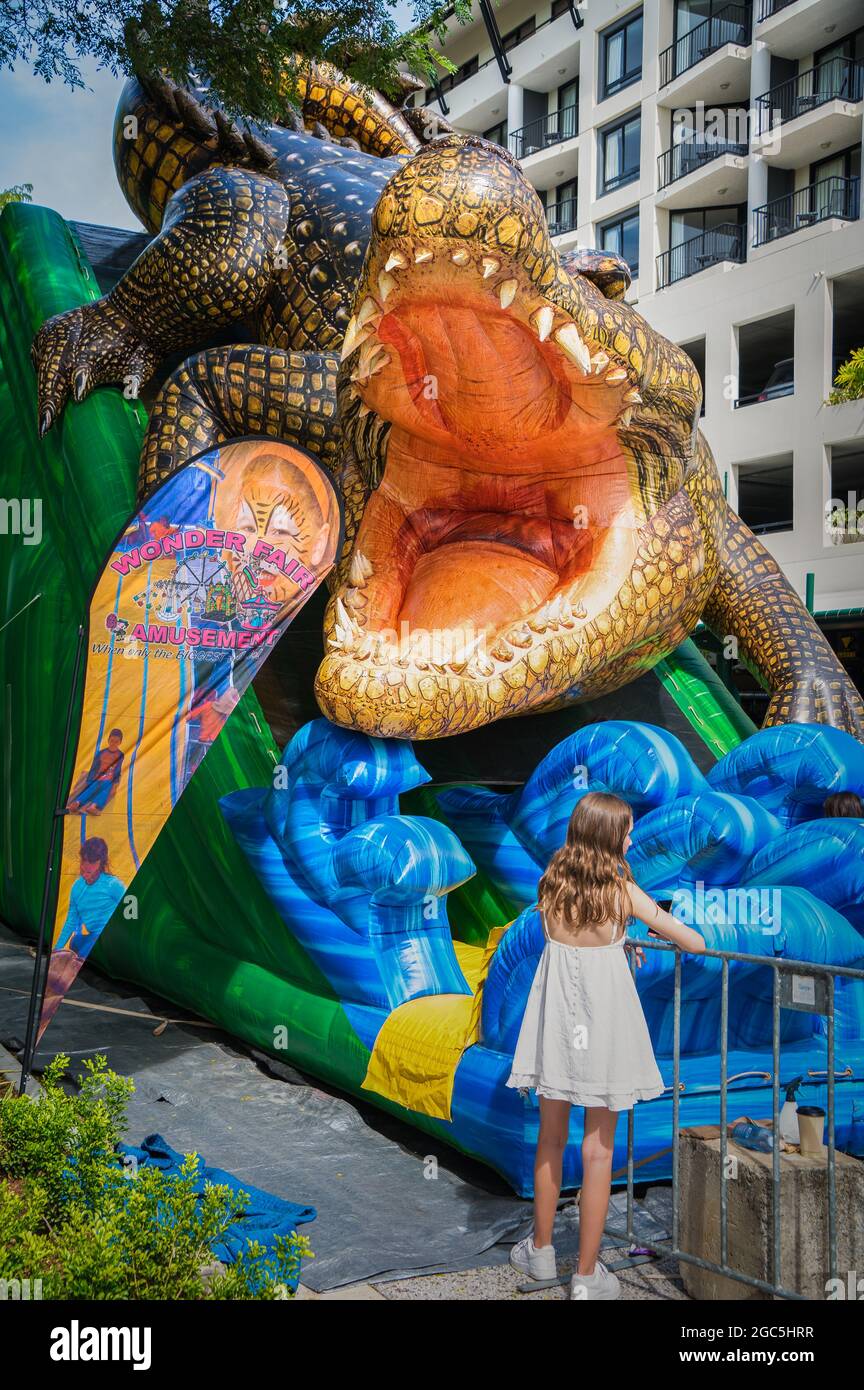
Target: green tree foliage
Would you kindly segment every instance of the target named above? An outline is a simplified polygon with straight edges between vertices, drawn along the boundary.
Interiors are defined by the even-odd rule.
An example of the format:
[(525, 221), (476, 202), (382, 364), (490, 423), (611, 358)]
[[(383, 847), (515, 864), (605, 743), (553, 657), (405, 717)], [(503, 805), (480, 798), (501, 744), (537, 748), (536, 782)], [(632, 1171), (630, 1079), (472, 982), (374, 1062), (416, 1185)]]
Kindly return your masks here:
[(277, 1238), (275, 1252), (268, 1256), (260, 1245), (251, 1241), (237, 1262), (213, 1273), (212, 1249), (246, 1208), (247, 1197), (224, 1186), (207, 1185), (202, 1196), (196, 1190), (197, 1156), (188, 1154), (179, 1177), (146, 1166), (137, 1172), (123, 1167), (116, 1154), (134, 1084), (110, 1071), (103, 1056), (85, 1062), (78, 1086), (67, 1091), (64, 1084), (69, 1058), (59, 1055), (45, 1072), (39, 1099), (9, 1095), (0, 1098), (0, 1280), (40, 1280), (43, 1299), (285, 1299), (303, 1256), (311, 1254), (306, 1237)]
[(28, 203), (32, 201), (33, 184), (28, 183), (22, 183), (0, 191), (0, 213), (8, 205), (12, 203)]
[(405, 91), (400, 73), (405, 70), (425, 82), (441, 67), (450, 71), (454, 66), (437, 51), (446, 18), (452, 10), (463, 23), (470, 13), (471, 0), (457, 0), (453, 7), (436, 0), (413, 0), (414, 25), (408, 33), (401, 32), (394, 18), (396, 0), (275, 0), (197, 0), (0, 0), (0, 68), (26, 62), (47, 81), (57, 78), (74, 87), (84, 86), (79, 63), (90, 58), (114, 74), (163, 75), (182, 85), (204, 85), (228, 112), (263, 121), (276, 120), (292, 90), (286, 62), (293, 54), (330, 61), (359, 81), (396, 98)]
[(829, 395), (828, 404), (836, 404), (864, 398), (864, 346), (853, 351), (849, 358), (839, 368), (835, 379), (834, 388)]

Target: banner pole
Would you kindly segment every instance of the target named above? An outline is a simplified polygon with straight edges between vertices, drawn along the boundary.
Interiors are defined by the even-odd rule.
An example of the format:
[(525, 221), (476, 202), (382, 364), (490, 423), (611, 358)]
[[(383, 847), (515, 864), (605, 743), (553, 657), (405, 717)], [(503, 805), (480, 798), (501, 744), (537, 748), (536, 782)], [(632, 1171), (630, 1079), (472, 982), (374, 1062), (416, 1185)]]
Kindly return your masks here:
[(40, 1006), (47, 981), (47, 970), (52, 950), (45, 951), (45, 939), (55, 857), (58, 825), (66, 809), (61, 805), (66, 769), (66, 764), (82, 654), (85, 626), (81, 623), (79, 630), (57, 782), (39, 922), (33, 978), (31, 989), (25, 1040), (18, 1091), (19, 1096), (24, 1094), (32, 1065), (37, 1027), (41, 1010)]

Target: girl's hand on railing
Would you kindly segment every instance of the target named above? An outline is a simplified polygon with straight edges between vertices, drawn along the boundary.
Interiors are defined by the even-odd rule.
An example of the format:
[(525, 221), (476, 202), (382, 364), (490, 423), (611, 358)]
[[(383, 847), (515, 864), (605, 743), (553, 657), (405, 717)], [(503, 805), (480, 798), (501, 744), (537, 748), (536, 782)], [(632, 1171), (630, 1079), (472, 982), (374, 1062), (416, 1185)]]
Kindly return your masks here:
[(629, 945), (625, 948), (634, 955), (637, 963), (637, 969), (642, 967), (645, 961), (644, 951), (640, 945)]

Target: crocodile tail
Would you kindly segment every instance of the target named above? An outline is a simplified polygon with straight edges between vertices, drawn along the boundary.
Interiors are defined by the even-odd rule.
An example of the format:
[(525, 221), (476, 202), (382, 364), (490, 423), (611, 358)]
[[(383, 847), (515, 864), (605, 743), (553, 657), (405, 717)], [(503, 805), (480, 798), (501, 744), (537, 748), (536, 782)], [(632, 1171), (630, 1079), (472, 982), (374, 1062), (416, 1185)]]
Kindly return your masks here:
[(240, 166), (265, 173), (275, 173), (275, 151), (266, 136), (226, 118), (223, 113), (204, 105), (195, 94), (163, 78), (140, 80), (134, 78), (127, 81), (121, 93), (115, 117), (114, 136), (114, 162), (118, 180), (128, 204), (147, 229), (154, 233), (160, 229), (167, 201), (187, 181), (216, 164)]
[(320, 122), (333, 137), (354, 140), (364, 152), (385, 158), (414, 154), (422, 143), (402, 113), (380, 93), (365, 87), (326, 62), (313, 62), (298, 58), (291, 65), (291, 79), (296, 86), (301, 110), (306, 123)]

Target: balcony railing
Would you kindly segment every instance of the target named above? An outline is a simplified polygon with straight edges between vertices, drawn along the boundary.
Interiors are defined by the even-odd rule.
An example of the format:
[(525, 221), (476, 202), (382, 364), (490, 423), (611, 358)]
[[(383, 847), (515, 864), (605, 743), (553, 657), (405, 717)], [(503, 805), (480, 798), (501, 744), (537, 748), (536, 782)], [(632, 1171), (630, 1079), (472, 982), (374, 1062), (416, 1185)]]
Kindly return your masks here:
[(729, 222), (701, 233), (660, 255), (657, 259), (658, 289), (663, 288), (713, 265), (728, 261), (743, 262), (745, 258), (746, 242), (746, 228), (741, 224)]
[(660, 54), (660, 85), (664, 86), (728, 43), (747, 45), (751, 42), (752, 12), (749, 6), (732, 3), (721, 7), (712, 15), (687, 33)]
[(792, 120), (833, 100), (861, 101), (864, 94), (864, 63), (841, 57), (834, 57), (778, 85), (756, 99), (757, 115), (757, 128), (760, 133), (766, 133), (778, 125)]
[(833, 218), (856, 220), (859, 216), (860, 194), (860, 180), (833, 176), (786, 195), (754, 210), (754, 245), (758, 246), (795, 232), (805, 227)]
[(718, 138), (693, 141), (683, 141), (658, 156), (658, 187), (662, 189), (723, 155), (727, 154), (744, 157), (749, 153), (747, 143), (735, 142)]
[(796, 0), (760, 0), (758, 15), (758, 21), (762, 22), (788, 8), (791, 4), (796, 3)]
[(547, 220), (550, 236), (555, 237), (575, 230), (577, 225), (577, 199), (574, 197), (552, 205), (546, 211)]
[(572, 105), (546, 115), (511, 133), (510, 138), (510, 147), (513, 154), (520, 160), (539, 151), (575, 137), (578, 133), (578, 106)]

